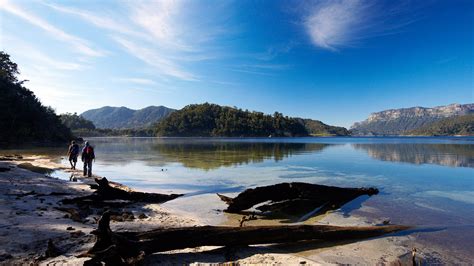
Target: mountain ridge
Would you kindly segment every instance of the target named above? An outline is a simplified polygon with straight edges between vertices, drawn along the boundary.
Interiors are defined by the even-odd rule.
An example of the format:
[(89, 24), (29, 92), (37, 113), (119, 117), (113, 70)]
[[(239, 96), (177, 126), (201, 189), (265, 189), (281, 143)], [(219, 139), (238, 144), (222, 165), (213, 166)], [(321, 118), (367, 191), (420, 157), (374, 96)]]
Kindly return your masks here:
[(421, 107), (419, 106), (406, 108), (390, 109), (370, 114), (366, 120), (354, 123), (351, 128), (352, 135), (402, 135), (410, 131), (423, 127), (440, 120), (452, 117), (474, 113), (474, 103), (464, 104), (459, 104), (455, 103), (447, 105), (432, 107)]
[(150, 106), (140, 109), (133, 109), (123, 106), (120, 107), (106, 106), (99, 108), (88, 110), (79, 115), (86, 119), (92, 121), (97, 128), (123, 129), (134, 128), (143, 128), (148, 127), (160, 121), (176, 110), (165, 106)]

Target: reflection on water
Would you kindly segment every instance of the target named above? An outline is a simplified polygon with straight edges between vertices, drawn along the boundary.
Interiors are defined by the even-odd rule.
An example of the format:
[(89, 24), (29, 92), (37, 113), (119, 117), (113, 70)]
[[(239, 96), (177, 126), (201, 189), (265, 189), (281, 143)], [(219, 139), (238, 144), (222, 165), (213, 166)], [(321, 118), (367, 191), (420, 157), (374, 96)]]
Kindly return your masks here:
[(399, 162), (403, 162), (417, 164), (435, 164), (447, 166), (462, 167), (474, 167), (474, 145), (470, 144), (430, 144), (408, 143), (403, 143), (399, 144), (352, 144), (353, 147), (357, 149), (364, 150), (373, 158), (384, 161)]
[(197, 168), (207, 170), (215, 169), (221, 167), (226, 167), (252, 163), (260, 163), (267, 159), (271, 159), (277, 162), (296, 154), (300, 154), (304, 152), (317, 152), (322, 150), (331, 144), (309, 143), (254, 143), (219, 142), (215, 143), (167, 143), (155, 144), (152, 149), (157, 152), (168, 161), (177, 162), (188, 168)]
[(222, 167), (228, 167), (254, 163), (258, 163), (268, 160), (273, 160), (277, 162), (297, 154), (318, 152), (333, 144), (316, 143), (266, 142), (229, 141), (206, 139), (184, 139), (132, 138), (111, 138), (107, 139), (97, 139), (90, 141), (95, 147), (97, 155), (103, 162), (116, 162), (120, 161), (127, 162), (133, 160), (146, 162), (149, 166), (163, 166), (167, 163), (174, 162), (182, 164), (185, 168), (193, 168), (205, 170), (210, 170)]

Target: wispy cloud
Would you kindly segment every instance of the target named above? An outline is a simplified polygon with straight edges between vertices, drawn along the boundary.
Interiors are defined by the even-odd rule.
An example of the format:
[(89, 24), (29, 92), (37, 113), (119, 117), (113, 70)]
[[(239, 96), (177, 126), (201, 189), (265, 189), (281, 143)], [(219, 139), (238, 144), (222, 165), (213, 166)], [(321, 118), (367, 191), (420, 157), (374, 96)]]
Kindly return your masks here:
[(184, 3), (182, 1), (166, 0), (161, 1), (137, 1), (130, 5), (131, 15), (130, 17), (133, 22), (142, 27), (147, 33), (152, 35), (160, 45), (171, 49), (188, 51), (192, 50), (192, 46), (185, 43), (182, 37), (180, 21), (178, 20), (181, 9)]
[(215, 60), (219, 55), (218, 49), (212, 49), (215, 38), (227, 32), (218, 22), (223, 20), (225, 12), (221, 12), (225, 4), (202, 5), (178, 0), (160, 0), (142, 1), (138, 0), (133, 2), (118, 2), (124, 14), (110, 13), (100, 10), (86, 10), (62, 6), (57, 4), (45, 4), (56, 11), (75, 16), (97, 27), (111, 32), (110, 37), (115, 42), (130, 55), (139, 59), (150, 66), (164, 78), (165, 77), (188, 81), (199, 81), (198, 74), (194, 73), (188, 69), (189, 63), (211, 60)]
[(70, 34), (49, 23), (41, 18), (18, 6), (7, 0), (0, 0), (0, 9), (15, 15), (36, 26), (49, 33), (53, 37), (59, 40), (69, 43), (74, 49), (83, 54), (87, 56), (91, 56), (95, 57), (99, 56), (103, 56), (106, 54), (104, 52), (97, 49), (93, 49), (87, 41), (76, 36)]
[[(32, 45), (21, 40), (15, 37), (9, 36), (3, 33), (1, 37), (5, 42), (5, 49), (12, 54), (15, 54), (16, 57), (22, 57), (26, 60), (36, 62), (30, 66), (32, 67), (46, 71), (51, 72), (55, 70), (63, 71), (75, 71), (85, 69), (86, 65), (74, 62), (63, 61), (52, 57), (41, 51)], [(18, 53), (15, 51), (28, 51), (27, 55), (23, 53)]]
[(55, 4), (45, 3), (45, 5), (57, 11), (79, 17), (85, 21), (90, 23), (99, 28), (111, 31), (115, 33), (120, 33), (135, 36), (146, 39), (148, 35), (142, 33), (138, 31), (129, 24), (121, 23), (124, 20), (114, 19), (109, 16), (105, 14), (96, 14), (93, 12), (74, 8), (61, 6)]
[(156, 85), (156, 82), (150, 79), (140, 78), (118, 78), (115, 80), (120, 81), (127, 82), (142, 85)]
[(180, 79), (190, 81), (196, 81), (197, 77), (193, 74), (184, 70), (179, 66), (172, 61), (165, 58), (158, 52), (156, 50), (144, 47), (136, 44), (123, 38), (119, 37), (114, 37), (115, 40), (120, 44), (131, 54), (158, 70), (165, 75), (174, 77)]
[(344, 47), (356, 46), (361, 40), (377, 36), (396, 33), (398, 30), (414, 21), (411, 17), (407, 16), (394, 20), (394, 17), (406, 13), (406, 2), (402, 2), (385, 3), (383, 7), (381, 2), (368, 0), (326, 0), (322, 1), (318, 1), (309, 8), (310, 11), (304, 16), (304, 25), (309, 36), (313, 44), (318, 47), (334, 51)]

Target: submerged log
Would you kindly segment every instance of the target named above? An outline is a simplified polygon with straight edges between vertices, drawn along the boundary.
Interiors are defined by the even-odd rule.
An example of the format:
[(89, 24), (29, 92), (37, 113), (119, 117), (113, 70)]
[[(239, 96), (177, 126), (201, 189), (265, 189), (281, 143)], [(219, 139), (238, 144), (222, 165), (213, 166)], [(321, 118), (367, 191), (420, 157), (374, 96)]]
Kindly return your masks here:
[(165, 251), (203, 246), (240, 246), (260, 244), (289, 243), (308, 240), (320, 240), (335, 241), (370, 238), (409, 229), (408, 226), (395, 225), (359, 227), (348, 226), (344, 227), (324, 225), (297, 225), (236, 227), (214, 226), (189, 227), (165, 229), (160, 229), (144, 232), (112, 232), (109, 225), (110, 221), (110, 212), (105, 212), (99, 221), (98, 229), (93, 232), (97, 237), (95, 245), (86, 255), (93, 258), (91, 262), (121, 263), (134, 262), (145, 255)]
[(352, 200), (362, 195), (366, 195), (371, 196), (378, 193), (377, 188), (344, 188), (305, 183), (295, 182), (293, 183), (282, 183), (274, 185), (259, 187), (252, 189), (248, 189), (241, 193), (237, 197), (231, 198), (220, 194), (216, 194), (228, 205), (226, 212), (237, 213), (248, 209), (258, 204), (269, 201), (271, 202), (258, 207), (255, 209), (265, 212), (279, 212), (294, 215), (303, 214), (314, 210), (314, 215), (338, 208)]
[(110, 186), (109, 181), (105, 178), (95, 178), (96, 184), (97, 182), (96, 191), (92, 195), (81, 197), (69, 199), (64, 199), (62, 202), (66, 204), (76, 203), (80, 204), (81, 203), (93, 204), (96, 203), (100, 205), (104, 205), (104, 201), (108, 201), (119, 200), (128, 201), (132, 203), (138, 202), (151, 203), (160, 203), (168, 201), (176, 198), (182, 196), (182, 194), (174, 194), (166, 195), (168, 194), (151, 193), (128, 191), (121, 188), (117, 187)]

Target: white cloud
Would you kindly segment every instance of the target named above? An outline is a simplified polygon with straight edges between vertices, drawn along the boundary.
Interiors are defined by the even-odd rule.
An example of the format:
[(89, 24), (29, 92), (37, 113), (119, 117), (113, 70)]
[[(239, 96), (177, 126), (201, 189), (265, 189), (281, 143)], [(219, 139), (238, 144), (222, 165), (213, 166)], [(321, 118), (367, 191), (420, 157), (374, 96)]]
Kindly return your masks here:
[(198, 81), (198, 75), (186, 69), (188, 64), (195, 62), (213, 60), (219, 57), (219, 49), (211, 47), (216, 37), (226, 33), (219, 24), (225, 16), (223, 12), (225, 4), (220, 3), (209, 5), (205, 5), (173, 0), (164, 0), (160, 1), (153, 0), (149, 1), (117, 2), (124, 13), (110, 12), (105, 12), (97, 9), (93, 10), (86, 10), (62, 6), (55, 4), (45, 4), (51, 8), (62, 13), (73, 15), (97, 27), (110, 31), (112, 40), (132, 56), (141, 60), (154, 69), (163, 78), (169, 77), (187, 81)]
[(183, 3), (181, 1), (169, 0), (164, 0), (162, 1), (137, 1), (130, 5), (131, 13), (131, 20), (141, 27), (144, 30), (155, 38), (159, 45), (176, 50), (182, 50), (187, 51), (192, 50), (191, 46), (185, 45), (180, 38), (181, 36), (180, 29), (181, 25), (178, 19)]
[(224, 25), (229, 17), (230, 10), (229, 5), (230, 1), (223, 1), (212, 3), (206, 3), (195, 1), (171, 0), (151, 0), (146, 1), (138, 0), (129, 3), (130, 15), (130, 19), (147, 33), (152, 35), (157, 43), (162, 47), (176, 51), (189, 52), (193, 53), (205, 51), (213, 41), (224, 35), (231, 34), (234, 30)]
[[(51, 72), (54, 70), (60, 70), (73, 71), (81, 70), (85, 68), (84, 64), (80, 64), (75, 62), (71, 62), (63, 61), (53, 58), (31, 45), (15, 37), (9, 36), (2, 34), (2, 38), (5, 42), (3, 49), (8, 50), (10, 54), (15, 55), (15, 57), (23, 59), (27, 62), (31, 62), (31, 67), (32, 67), (46, 71)], [(16, 52), (18, 51), (28, 51), (27, 55), (23, 52)]]
[(120, 22), (124, 20), (114, 19), (109, 16), (105, 14), (95, 14), (92, 12), (87, 11), (68, 7), (61, 6), (53, 4), (44, 4), (60, 12), (77, 16), (86, 21), (92, 24), (97, 27), (115, 32), (138, 37), (143, 38), (147, 38), (147, 35), (142, 33), (131, 27), (127, 24)]
[(313, 44), (318, 47), (334, 51), (340, 48), (357, 45), (361, 40), (371, 37), (395, 33), (400, 28), (414, 22), (410, 17), (404, 17), (394, 20), (395, 16), (404, 13), (405, 2), (389, 3), (383, 7), (378, 1), (362, 0), (335, 0), (331, 1), (325, 0), (318, 2), (310, 7), (310, 12), (304, 17), (304, 25), (309, 36)]
[(25, 20), (49, 33), (53, 37), (62, 41), (69, 43), (75, 49), (79, 52), (85, 55), (97, 57), (98, 56), (104, 56), (104, 52), (96, 50), (91, 48), (87, 41), (80, 38), (76, 36), (70, 34), (62, 30), (42, 19), (24, 9), (23, 9), (7, 0), (0, 0), (0, 8)]
[(143, 85), (156, 85), (156, 82), (150, 79), (138, 78), (118, 78), (115, 80), (121, 81), (133, 83)]
[(120, 44), (131, 54), (150, 65), (164, 74), (170, 76), (180, 79), (190, 81), (196, 81), (197, 77), (193, 74), (184, 70), (179, 66), (172, 61), (168, 59), (161, 55), (158, 51), (138, 45), (132, 42), (120, 37), (114, 37), (115, 40)]

